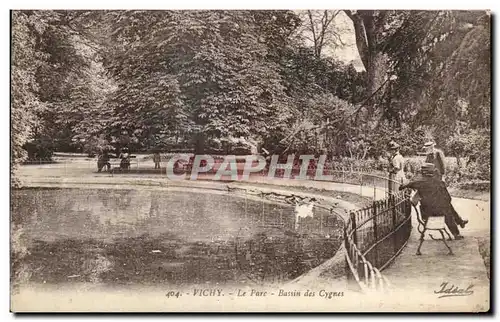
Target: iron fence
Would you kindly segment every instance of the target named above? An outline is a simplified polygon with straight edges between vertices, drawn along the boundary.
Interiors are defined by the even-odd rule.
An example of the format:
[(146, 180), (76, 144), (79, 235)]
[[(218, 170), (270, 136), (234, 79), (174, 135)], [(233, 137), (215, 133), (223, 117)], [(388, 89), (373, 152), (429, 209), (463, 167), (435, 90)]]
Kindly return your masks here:
[(387, 199), (373, 201), (373, 205), (351, 212), (344, 231), (348, 276), (354, 279), (362, 290), (382, 290), (391, 284), (380, 272), (389, 265), (405, 246), (411, 233), (411, 205), (408, 191), (401, 192), (393, 192)]

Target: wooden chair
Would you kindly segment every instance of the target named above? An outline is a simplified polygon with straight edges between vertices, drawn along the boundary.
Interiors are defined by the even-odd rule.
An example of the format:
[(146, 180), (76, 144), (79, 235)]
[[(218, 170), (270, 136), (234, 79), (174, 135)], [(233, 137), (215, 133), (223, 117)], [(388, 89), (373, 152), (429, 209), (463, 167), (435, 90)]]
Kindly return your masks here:
[[(449, 251), (448, 255), (454, 255), (452, 250), (446, 241), (445, 234), (448, 236), (448, 240), (452, 240), (451, 234), (447, 231), (446, 226), (444, 220), (444, 216), (430, 216), (427, 220), (423, 220), (418, 206), (413, 203), (411, 204), (415, 210), (417, 215), (418, 225), (417, 229), (420, 234), (420, 242), (416, 251), (416, 255), (421, 255), (420, 249), (424, 241), (424, 237), (426, 232), (427, 232), (432, 240), (439, 240), (443, 242)], [(440, 232), (441, 238), (434, 238), (432, 234), (428, 231), (435, 231)]]

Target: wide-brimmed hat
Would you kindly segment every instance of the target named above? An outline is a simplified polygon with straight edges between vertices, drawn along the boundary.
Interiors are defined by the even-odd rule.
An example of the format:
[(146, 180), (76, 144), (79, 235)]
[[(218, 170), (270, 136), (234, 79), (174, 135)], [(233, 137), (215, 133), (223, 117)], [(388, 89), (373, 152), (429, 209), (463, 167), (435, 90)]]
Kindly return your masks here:
[(391, 141), (390, 143), (389, 141), (388, 148), (388, 149), (392, 150), (396, 150), (400, 148), (400, 145), (397, 143), (393, 141)]
[(426, 148), (430, 147), (435, 146), (435, 142), (431, 140), (429, 141), (428, 141), (424, 144), (424, 148)]
[(420, 172), (421, 170), (422, 175), (427, 176), (433, 176), (435, 172), (435, 165), (432, 163), (424, 163), (421, 167)]

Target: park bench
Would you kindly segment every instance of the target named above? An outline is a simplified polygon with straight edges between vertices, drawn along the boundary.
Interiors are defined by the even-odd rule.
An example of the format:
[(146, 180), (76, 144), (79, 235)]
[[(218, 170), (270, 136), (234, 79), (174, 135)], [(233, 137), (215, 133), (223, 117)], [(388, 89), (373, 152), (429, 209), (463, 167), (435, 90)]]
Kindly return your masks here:
[[(120, 168), (121, 159), (117, 157), (113, 156), (111, 157), (110, 157), (108, 163), (109, 161), (110, 166), (109, 171), (112, 172), (122, 171), (123, 169)], [(128, 168), (132, 167), (133, 164), (138, 164), (138, 161), (136, 156), (131, 156), (129, 157), (130, 161), (130, 167)], [(106, 167), (102, 168), (105, 169)]]
[[(444, 219), (444, 215), (442, 216), (430, 216), (427, 220), (423, 220), (419, 207), (416, 204), (412, 203), (417, 215), (418, 226), (417, 229), (420, 234), (420, 241), (415, 255), (421, 255), (421, 248), (425, 238), (425, 234), (428, 233), (430, 238), (433, 240), (442, 241), (445, 245), (449, 251), (448, 255), (454, 255), (452, 250), (446, 241), (445, 235), (447, 234), (448, 240), (452, 240), (450, 233), (447, 231), (446, 226)], [(442, 238), (436, 238), (429, 232), (439, 232)]]

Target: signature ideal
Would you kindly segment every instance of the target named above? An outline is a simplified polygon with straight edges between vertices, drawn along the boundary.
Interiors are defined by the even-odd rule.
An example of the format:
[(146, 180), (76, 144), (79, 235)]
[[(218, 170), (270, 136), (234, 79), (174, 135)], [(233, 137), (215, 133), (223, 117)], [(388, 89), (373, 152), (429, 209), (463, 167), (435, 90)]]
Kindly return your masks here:
[(473, 289), (474, 285), (472, 284), (468, 284), (470, 285), (466, 288), (461, 288), (452, 284), (450, 286), (448, 282), (442, 282), (440, 286), (440, 290), (436, 291), (433, 292), (436, 294), (440, 294), (439, 298), (457, 296), (468, 296), (473, 294), (474, 293)]

